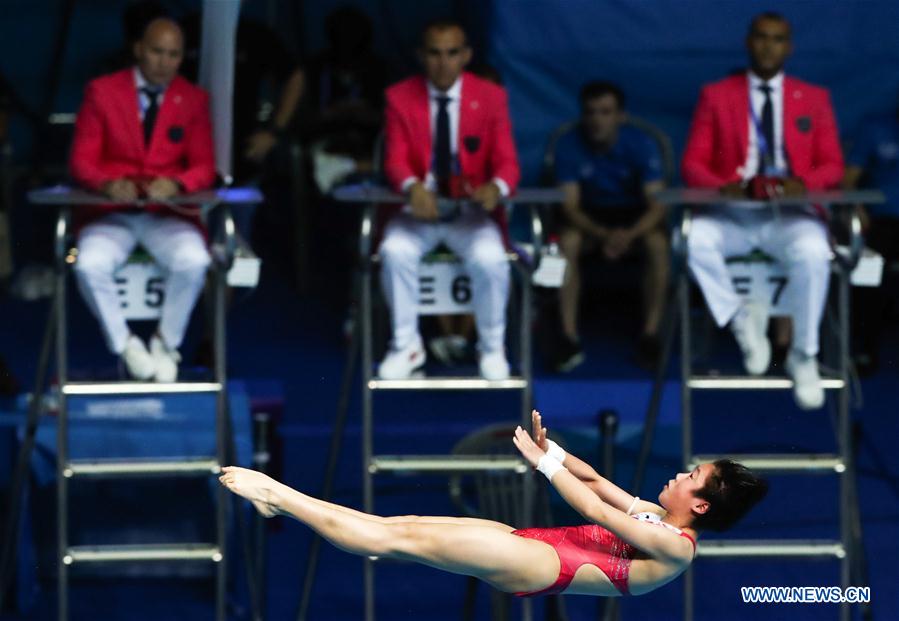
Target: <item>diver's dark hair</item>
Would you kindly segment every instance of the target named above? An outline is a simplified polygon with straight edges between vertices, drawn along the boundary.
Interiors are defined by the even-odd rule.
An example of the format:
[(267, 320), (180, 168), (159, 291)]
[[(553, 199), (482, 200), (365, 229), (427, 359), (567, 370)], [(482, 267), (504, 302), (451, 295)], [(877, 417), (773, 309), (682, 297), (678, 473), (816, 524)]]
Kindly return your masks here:
[(714, 471), (708, 475), (705, 485), (694, 495), (709, 502), (709, 509), (704, 513), (695, 517), (692, 526), (698, 530), (726, 531), (739, 521), (751, 508), (764, 498), (768, 490), (768, 483), (741, 464), (728, 459), (721, 459), (714, 462)]

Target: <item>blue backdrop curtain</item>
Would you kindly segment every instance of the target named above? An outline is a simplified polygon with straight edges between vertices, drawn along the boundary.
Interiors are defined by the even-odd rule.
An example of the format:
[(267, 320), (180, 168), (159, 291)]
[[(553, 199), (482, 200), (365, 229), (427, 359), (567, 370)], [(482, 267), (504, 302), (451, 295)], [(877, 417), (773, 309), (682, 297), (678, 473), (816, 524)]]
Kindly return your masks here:
[(655, 123), (669, 133), (680, 156), (700, 87), (746, 65), (745, 36), (752, 15), (775, 8), (793, 23), (795, 51), (786, 68), (789, 74), (831, 88), (842, 137), (849, 140), (864, 117), (885, 115), (895, 110), (899, 101), (899, 3), (892, 1), (844, 1), (796, 0), (773, 3), (741, 0), (601, 0), (494, 0), (492, 8), (489, 58), (501, 73), (509, 92), (517, 143), (526, 181), (535, 183), (547, 135), (562, 122), (578, 115), (577, 92), (584, 81), (601, 78), (616, 81), (627, 91), (629, 110)]

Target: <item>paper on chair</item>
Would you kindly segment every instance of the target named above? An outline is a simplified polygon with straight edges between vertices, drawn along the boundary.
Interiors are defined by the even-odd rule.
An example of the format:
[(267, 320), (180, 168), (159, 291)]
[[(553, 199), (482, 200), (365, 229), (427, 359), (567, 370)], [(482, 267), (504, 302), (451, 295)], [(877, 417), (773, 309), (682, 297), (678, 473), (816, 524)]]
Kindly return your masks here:
[(567, 262), (564, 257), (556, 255), (544, 255), (541, 259), (538, 269), (533, 273), (532, 280), (535, 285), (550, 288), (559, 288), (562, 284), (564, 278)]

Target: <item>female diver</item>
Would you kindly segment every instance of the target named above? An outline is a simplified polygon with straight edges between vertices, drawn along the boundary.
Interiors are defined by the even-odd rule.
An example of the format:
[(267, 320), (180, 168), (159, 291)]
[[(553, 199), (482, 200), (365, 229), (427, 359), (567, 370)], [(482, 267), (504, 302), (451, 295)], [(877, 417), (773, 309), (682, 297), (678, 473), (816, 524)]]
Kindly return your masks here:
[(306, 496), (256, 471), (226, 466), (219, 480), (231, 491), (251, 501), (263, 516), (287, 515), (301, 521), (338, 548), (354, 554), (413, 561), (458, 574), (478, 577), (498, 590), (524, 596), (558, 593), (604, 596), (643, 595), (667, 583), (682, 573), (692, 561), (699, 533), (706, 530), (722, 531), (731, 527), (766, 495), (767, 483), (740, 464), (725, 459), (699, 465), (690, 472), (679, 473), (662, 487), (656, 504), (632, 496), (598, 474), (594, 469), (548, 439), (538, 412), (533, 411), (533, 438), (519, 426), (512, 441), (525, 459), (546, 476), (566, 502), (585, 518), (586, 525), (555, 528), (530, 528), (519, 530), (500, 522), (471, 518), (416, 516), (379, 517)]

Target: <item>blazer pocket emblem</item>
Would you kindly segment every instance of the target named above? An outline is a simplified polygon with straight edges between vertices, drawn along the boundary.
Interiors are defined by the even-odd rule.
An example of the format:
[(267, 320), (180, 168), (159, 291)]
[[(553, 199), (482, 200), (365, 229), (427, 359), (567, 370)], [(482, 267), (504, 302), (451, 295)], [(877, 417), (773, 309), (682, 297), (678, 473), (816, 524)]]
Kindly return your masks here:
[(168, 137), (170, 141), (174, 143), (178, 143), (182, 141), (184, 136), (184, 128), (180, 126), (171, 126), (168, 131)]
[(468, 152), (472, 154), (478, 151), (481, 143), (481, 138), (478, 136), (466, 136), (463, 140), (464, 147)]
[(798, 130), (803, 133), (807, 133), (811, 130), (812, 124), (811, 118), (808, 116), (801, 116), (797, 117), (795, 122)]

